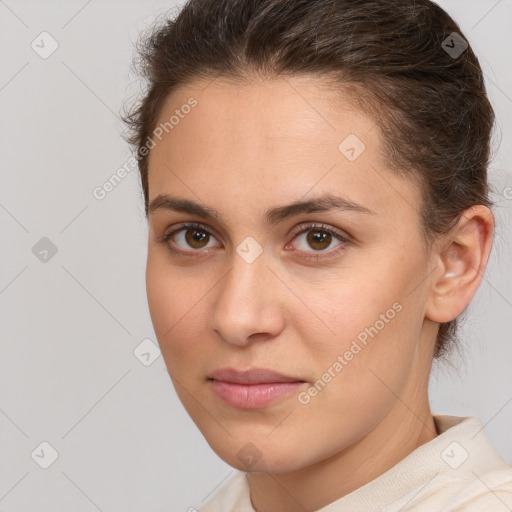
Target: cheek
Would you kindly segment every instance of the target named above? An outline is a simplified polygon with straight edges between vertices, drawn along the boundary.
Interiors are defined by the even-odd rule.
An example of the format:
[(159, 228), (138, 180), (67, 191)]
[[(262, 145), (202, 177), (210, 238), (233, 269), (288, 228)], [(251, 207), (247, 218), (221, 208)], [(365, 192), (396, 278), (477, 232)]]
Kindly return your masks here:
[[(209, 285), (199, 278), (187, 279), (188, 273), (177, 267), (173, 267), (165, 261), (165, 257), (160, 254), (149, 251), (146, 270), (146, 289), (149, 309), (154, 329), (161, 348), (164, 353), (174, 348), (179, 349), (179, 345), (176, 341), (184, 342), (194, 337), (190, 329), (200, 329), (196, 316), (201, 306), (201, 299), (208, 292)], [(182, 334), (186, 327), (186, 335)]]
[(292, 313), (294, 324), (304, 342), (304, 357), (309, 361), (317, 379), (328, 381), (331, 390), (341, 387), (358, 396), (363, 391), (371, 393), (371, 387), (361, 388), (361, 381), (378, 383), (378, 376), (382, 376), (393, 385), (400, 386), (409, 371), (411, 360), (414, 356), (423, 321), (422, 293), (419, 288), (412, 294), (415, 285), (414, 278), (419, 275), (417, 267), (421, 267), (421, 262), (410, 261), (407, 266), (397, 261), (386, 261), (381, 258), (378, 266), (374, 265), (351, 275), (345, 274), (329, 283), (325, 282), (312, 295), (310, 286), (304, 283), (299, 295), (307, 298), (308, 311), (299, 311), (299, 307)]
[(352, 340), (359, 339), (363, 344), (369, 335), (367, 330), (376, 324), (379, 333), (388, 331), (398, 315), (396, 310), (401, 308), (395, 303), (403, 301), (404, 292), (396, 282), (387, 282), (386, 273), (375, 275), (359, 272), (353, 276), (342, 275), (334, 280), (330, 275), (330, 282), (318, 288), (318, 281), (312, 289), (310, 280), (302, 283), (298, 295), (305, 298), (304, 303), (298, 304), (292, 315), (295, 323), (300, 321), (300, 329), (304, 335), (304, 340), (310, 340), (315, 344), (316, 358), (321, 354), (329, 354), (342, 352), (348, 348)]
[(380, 288), (381, 281), (354, 286), (337, 287), (335, 292), (312, 297), (311, 310), (322, 311), (322, 317), (334, 334), (310, 315), (301, 322), (303, 340), (310, 340), (301, 356), (310, 363), (312, 383), (298, 398), (295, 419), (300, 421), (308, 438), (316, 437), (314, 457), (319, 459), (356, 442), (373, 429), (385, 417), (396, 401), (396, 394), (400, 393), (407, 381), (415, 352), (415, 342), (410, 338), (416, 324), (411, 321), (404, 305), (406, 292), (391, 288)]

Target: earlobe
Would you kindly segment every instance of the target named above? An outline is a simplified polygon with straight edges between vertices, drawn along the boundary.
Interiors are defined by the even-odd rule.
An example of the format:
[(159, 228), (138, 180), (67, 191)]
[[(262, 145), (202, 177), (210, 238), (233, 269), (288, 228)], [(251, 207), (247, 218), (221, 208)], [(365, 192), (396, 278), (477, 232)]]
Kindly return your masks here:
[(434, 273), (435, 277), (432, 286), (430, 299), (426, 311), (426, 318), (439, 323), (444, 323), (453, 320), (465, 309), (476, 292), (481, 281), (489, 258), (494, 230), (494, 218), (490, 209), (482, 205), (476, 205), (464, 211), (456, 226), (439, 240), (437, 245), (440, 249), (434, 254), (439, 270)]

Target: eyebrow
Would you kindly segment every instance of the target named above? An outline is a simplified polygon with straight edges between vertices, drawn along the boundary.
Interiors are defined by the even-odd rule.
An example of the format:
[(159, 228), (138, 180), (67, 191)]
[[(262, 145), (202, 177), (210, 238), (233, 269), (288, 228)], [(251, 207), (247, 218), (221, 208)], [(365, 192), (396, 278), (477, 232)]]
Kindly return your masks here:
[[(368, 214), (375, 214), (375, 212), (362, 205), (349, 200), (345, 198), (328, 194), (309, 200), (298, 200), (289, 204), (270, 208), (265, 212), (264, 217), (266, 224), (270, 226), (278, 223), (288, 218), (304, 213), (311, 213), (315, 212), (336, 210), (353, 211)], [(188, 199), (179, 198), (164, 194), (160, 194), (151, 201), (148, 208), (148, 213), (152, 213), (161, 209), (196, 215), (204, 219), (222, 219), (223, 215), (215, 209), (198, 203)]]

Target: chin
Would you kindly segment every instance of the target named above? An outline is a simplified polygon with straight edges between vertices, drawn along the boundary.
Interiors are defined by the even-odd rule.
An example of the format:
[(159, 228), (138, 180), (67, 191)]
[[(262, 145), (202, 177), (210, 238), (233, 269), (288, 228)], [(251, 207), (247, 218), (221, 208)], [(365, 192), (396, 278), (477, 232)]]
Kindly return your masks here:
[(295, 447), (303, 443), (290, 443), (289, 437), (287, 442), (277, 437), (273, 440), (262, 437), (245, 437), (243, 441), (239, 438), (226, 438), (214, 440), (206, 439), (213, 451), (227, 464), (238, 470), (246, 472), (267, 472), (276, 474), (296, 471), (310, 464), (303, 456), (303, 452)]

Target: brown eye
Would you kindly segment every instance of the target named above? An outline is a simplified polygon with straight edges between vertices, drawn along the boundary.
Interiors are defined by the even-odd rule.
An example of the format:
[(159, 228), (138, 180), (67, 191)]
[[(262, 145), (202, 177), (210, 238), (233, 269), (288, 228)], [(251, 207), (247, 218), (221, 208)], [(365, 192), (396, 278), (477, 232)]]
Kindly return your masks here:
[(185, 240), (189, 245), (191, 247), (195, 249), (203, 249), (208, 242), (210, 238), (209, 234), (202, 230), (193, 228), (185, 229)]
[(287, 250), (291, 248), (297, 249), (301, 258), (310, 259), (317, 261), (321, 258), (327, 258), (339, 256), (343, 252), (351, 245), (350, 237), (333, 227), (323, 224), (312, 224), (308, 225), (303, 225), (294, 230), (292, 243), (288, 244), (286, 248)]
[(334, 234), (329, 230), (309, 226), (301, 231), (295, 238), (295, 245), (300, 251), (307, 252), (312, 252), (319, 251), (328, 252), (327, 249), (337, 247), (337, 245), (331, 246), (334, 242), (338, 242), (338, 245), (343, 245), (344, 239), (338, 235)]
[(191, 226), (186, 226), (173, 232), (170, 237), (172, 241), (180, 250), (189, 251), (199, 250), (211, 247), (213, 246), (209, 243), (216, 239), (206, 230), (204, 228)]
[(200, 250), (216, 246), (220, 246), (220, 244), (211, 244), (216, 240), (206, 228), (199, 224), (183, 224), (177, 229), (164, 235), (160, 240), (161, 242), (166, 244), (169, 249), (173, 252), (190, 253), (200, 252)]
[[(299, 226), (300, 231), (295, 230), (293, 243), (287, 245), (286, 250), (293, 248), (297, 249), (303, 259), (312, 258), (316, 260), (320, 258), (337, 256), (351, 244), (350, 239), (341, 231), (323, 224)], [(177, 229), (168, 233), (159, 239), (159, 242), (164, 243), (172, 253), (190, 256), (206, 255), (209, 251), (202, 252), (202, 249), (221, 246), (207, 228), (200, 224), (183, 224)], [(333, 242), (338, 243), (332, 247)]]
[(326, 231), (318, 230), (310, 230), (306, 238), (308, 243), (313, 249), (318, 250), (322, 250), (327, 249), (330, 245), (332, 241), (332, 235)]

